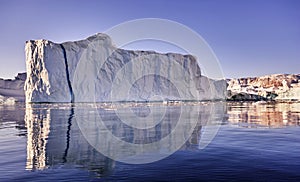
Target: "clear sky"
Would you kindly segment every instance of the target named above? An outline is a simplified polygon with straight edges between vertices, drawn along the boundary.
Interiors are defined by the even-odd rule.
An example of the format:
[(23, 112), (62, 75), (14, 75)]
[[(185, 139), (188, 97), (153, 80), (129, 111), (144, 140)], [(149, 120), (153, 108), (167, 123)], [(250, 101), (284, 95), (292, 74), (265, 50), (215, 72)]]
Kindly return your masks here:
[[(153, 0), (149, 1), (133, 0), (110, 0), (106, 1), (102, 0), (93, 1), (85, 0), (4, 0), (0, 0), (0, 78), (11, 78), (18, 72), (25, 71), (25, 64), (24, 45), (26, 40), (35, 39), (47, 39), (57, 42), (82, 39), (98, 32), (102, 32), (117, 24), (130, 20), (141, 18), (161, 18), (176, 21), (189, 27), (198, 33), (206, 40), (217, 56), (223, 69), (225, 77), (259, 76), (267, 74), (280, 73), (300, 73), (300, 0), (221, 0), (177, 1)], [(143, 48), (147, 47), (137, 43)]]

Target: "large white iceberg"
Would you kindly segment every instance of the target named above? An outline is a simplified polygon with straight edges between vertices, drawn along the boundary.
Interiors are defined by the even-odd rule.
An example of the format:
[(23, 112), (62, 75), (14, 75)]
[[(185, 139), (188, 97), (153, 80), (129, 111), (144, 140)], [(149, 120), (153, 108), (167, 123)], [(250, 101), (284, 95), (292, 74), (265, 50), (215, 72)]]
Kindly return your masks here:
[(168, 100), (216, 100), (225, 99), (226, 85), (226, 81), (215, 81), (201, 75), (201, 72), (196, 59), (190, 55), (184, 55), (172, 53), (163, 54), (150, 51), (135, 51), (116, 48), (108, 35), (99, 33), (84, 40), (59, 44), (46, 40), (32, 40), (26, 42), (26, 55), (27, 77), (25, 85), (26, 102), (99, 102), (122, 101), (145, 101)]

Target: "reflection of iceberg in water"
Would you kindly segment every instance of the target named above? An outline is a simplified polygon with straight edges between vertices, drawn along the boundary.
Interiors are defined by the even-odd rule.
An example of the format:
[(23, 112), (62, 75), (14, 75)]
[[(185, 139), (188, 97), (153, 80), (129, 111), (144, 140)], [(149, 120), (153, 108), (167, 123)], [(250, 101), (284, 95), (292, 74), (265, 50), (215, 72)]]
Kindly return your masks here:
[[(188, 142), (194, 142), (200, 148), (204, 148), (210, 143), (217, 133), (225, 111), (225, 105), (221, 102), (209, 102), (207, 103), (179, 103), (171, 106), (154, 103), (144, 104), (139, 105), (133, 104), (125, 104), (102, 106), (94, 108), (81, 107), (77, 107), (75, 113), (75, 118), (83, 134), (89, 143), (101, 153), (108, 157), (121, 162), (136, 164), (155, 162), (168, 156), (180, 149), (185, 149), (184, 146), (190, 146)], [(86, 115), (87, 112), (92, 112), (93, 114)], [(201, 138), (199, 133), (201, 129)]]
[(231, 123), (235, 123), (241, 126), (246, 127), (270, 127), (275, 128), (289, 126), (295, 126), (300, 125), (300, 103), (262, 103), (242, 102), (233, 102), (228, 104), (228, 117), (229, 115), (228, 121)]
[[(212, 135), (216, 134), (219, 125), (222, 120), (225, 107), (221, 102), (216, 103), (196, 104), (185, 104), (169, 106), (162, 106), (160, 103), (155, 106), (149, 106), (145, 105), (135, 106), (123, 104), (112, 105), (99, 104), (101, 105), (77, 104), (74, 106), (67, 104), (35, 104), (27, 105), (25, 120), (28, 134), (27, 149), (27, 161), (26, 168), (30, 170), (41, 169), (52, 167), (70, 166), (86, 169), (90, 171), (97, 171), (98, 174), (103, 175), (110, 172), (115, 165), (114, 156), (121, 157), (127, 156), (135, 158), (144, 157), (139, 155), (139, 151), (132, 151), (131, 148), (121, 148), (127, 146), (121, 145), (116, 148), (114, 141), (106, 135), (108, 131), (121, 140), (134, 144), (151, 144), (164, 139), (169, 139), (162, 143), (156, 143), (154, 148), (147, 148), (149, 153), (157, 152), (162, 153), (168, 153), (167, 149), (173, 149), (185, 150), (197, 148), (201, 145), (207, 145), (212, 136), (203, 137), (203, 134), (208, 131), (212, 131)], [(148, 116), (154, 118), (163, 118), (160, 123), (146, 123), (148, 129), (139, 129), (131, 127), (134, 123), (138, 127), (142, 127), (139, 122), (133, 120), (135, 115), (142, 119)], [(99, 116), (101, 117), (106, 130), (102, 130), (97, 127)], [(177, 127), (179, 134), (166, 138)], [(110, 154), (105, 156), (96, 150), (101, 147), (101, 153), (104, 150)], [(88, 128), (89, 134), (81, 131)], [(173, 143), (179, 143), (174, 149), (173, 147)], [(182, 144), (178, 142), (183, 140), (187, 142)], [(178, 119), (182, 119), (185, 122), (180, 123)], [(215, 130), (211, 128), (215, 126)]]
[(74, 112), (73, 108), (69, 105), (55, 105), (39, 104), (33, 105), (27, 105), (25, 120), (27, 128), (28, 137), (27, 142), (27, 158), (26, 169), (31, 170), (39, 170), (51, 167), (69, 166), (87, 169), (87, 170), (96, 172), (100, 175), (104, 175), (110, 171), (114, 165), (114, 161), (107, 158), (102, 155), (89, 145), (81, 134), (76, 122), (73, 122), (72, 119)]
[(42, 169), (47, 167), (46, 160), (46, 148), (47, 140), (50, 130), (50, 113), (49, 115), (50, 110), (49, 109), (39, 110), (35, 110), (31, 108), (27, 108), (26, 111), (25, 120), (25, 124), (27, 128), (27, 158), (26, 169)]

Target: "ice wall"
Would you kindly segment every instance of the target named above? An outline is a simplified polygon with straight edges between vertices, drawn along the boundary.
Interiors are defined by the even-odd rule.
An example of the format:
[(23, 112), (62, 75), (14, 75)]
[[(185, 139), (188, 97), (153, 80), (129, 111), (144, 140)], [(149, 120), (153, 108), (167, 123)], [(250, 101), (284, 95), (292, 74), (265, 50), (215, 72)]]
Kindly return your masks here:
[(206, 100), (225, 99), (226, 81), (221, 81), (215, 82), (205, 77), (201, 76), (201, 71), (194, 56), (171, 53), (163, 54), (151, 51), (136, 51), (119, 49), (114, 46), (109, 36), (99, 33), (84, 40), (59, 44), (46, 40), (35, 40), (27, 41), (25, 49), (26, 53), (27, 79), (25, 84), (26, 102), (99, 102), (122, 101), (145, 101), (168, 100)]

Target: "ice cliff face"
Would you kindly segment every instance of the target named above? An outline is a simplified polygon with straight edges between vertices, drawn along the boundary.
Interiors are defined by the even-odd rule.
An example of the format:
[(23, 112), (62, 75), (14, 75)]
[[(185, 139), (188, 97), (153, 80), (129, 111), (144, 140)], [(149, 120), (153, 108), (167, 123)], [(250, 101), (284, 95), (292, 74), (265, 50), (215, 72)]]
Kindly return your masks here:
[(232, 79), (227, 81), (228, 85), (227, 90), (228, 90), (228, 94), (229, 99), (236, 100), (300, 100), (300, 75), (292, 74), (277, 74), (273, 75), (269, 75), (260, 77)]
[(183, 55), (171, 53), (162, 54), (151, 51), (135, 51), (119, 49), (113, 46), (110, 37), (104, 34), (97, 34), (84, 40), (59, 44), (44, 40), (26, 41), (26, 55), (27, 77), (25, 85), (26, 102), (88, 102), (133, 101), (177, 100), (204, 100), (225, 99), (226, 85), (226, 81), (214, 81), (201, 75), (200, 69), (195, 58), (190, 55)]

